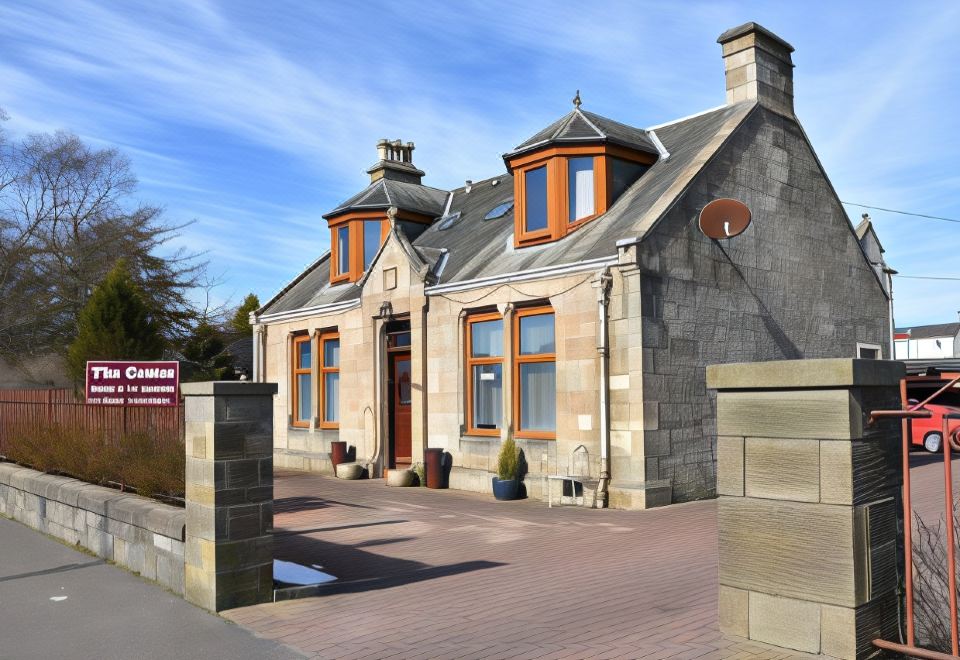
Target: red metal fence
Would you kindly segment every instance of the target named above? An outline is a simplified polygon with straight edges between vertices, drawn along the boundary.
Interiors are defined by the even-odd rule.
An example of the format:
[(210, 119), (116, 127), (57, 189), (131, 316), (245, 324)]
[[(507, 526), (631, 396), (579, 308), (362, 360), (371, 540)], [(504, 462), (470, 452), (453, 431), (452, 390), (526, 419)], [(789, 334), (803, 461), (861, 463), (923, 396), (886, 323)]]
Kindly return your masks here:
[[(950, 433), (950, 420), (959, 417), (953, 413), (943, 415), (942, 444), (944, 472), (944, 503), (946, 530), (943, 541), (946, 545), (947, 594), (942, 594), (948, 602), (951, 654), (917, 647), (914, 593), (915, 573), (918, 569), (914, 561), (913, 533), (914, 529), (909, 455), (913, 440), (912, 427), (913, 420), (932, 417), (931, 412), (923, 407), (952, 388), (960, 387), (960, 373), (943, 373), (933, 377), (909, 377), (901, 381), (902, 409), (896, 410), (872, 411), (871, 421), (884, 418), (902, 419), (902, 448), (904, 539), (904, 600), (905, 610), (903, 620), (902, 641), (874, 640), (873, 644), (879, 648), (912, 657), (934, 660), (950, 660), (960, 657), (960, 631), (958, 627), (958, 607), (956, 561), (956, 539), (954, 527), (956, 511), (952, 482), (952, 453), (960, 450), (960, 436)], [(924, 400), (911, 405), (906, 389), (910, 381), (930, 381), (942, 386)]]
[(17, 429), (30, 428), (46, 428), (58, 426), (100, 434), (115, 439), (127, 433), (147, 433), (158, 439), (182, 440), (184, 433), (183, 405), (172, 407), (136, 407), (87, 405), (81, 395), (78, 399), (72, 390), (62, 389), (28, 390), (24, 389), (0, 390), (0, 455), (10, 435)]

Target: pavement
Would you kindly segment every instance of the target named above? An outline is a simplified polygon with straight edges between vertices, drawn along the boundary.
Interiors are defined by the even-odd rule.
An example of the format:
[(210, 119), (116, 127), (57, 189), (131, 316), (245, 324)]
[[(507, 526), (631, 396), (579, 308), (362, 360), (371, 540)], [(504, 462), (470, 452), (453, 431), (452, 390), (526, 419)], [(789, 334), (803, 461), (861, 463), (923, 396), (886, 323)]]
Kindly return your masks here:
[(274, 641), (259, 638), (249, 631), (197, 608), (155, 584), (95, 557), (78, 551), (14, 521), (0, 517), (0, 660), (47, 660), (56, 658), (111, 660), (194, 659), (292, 660), (303, 655)]

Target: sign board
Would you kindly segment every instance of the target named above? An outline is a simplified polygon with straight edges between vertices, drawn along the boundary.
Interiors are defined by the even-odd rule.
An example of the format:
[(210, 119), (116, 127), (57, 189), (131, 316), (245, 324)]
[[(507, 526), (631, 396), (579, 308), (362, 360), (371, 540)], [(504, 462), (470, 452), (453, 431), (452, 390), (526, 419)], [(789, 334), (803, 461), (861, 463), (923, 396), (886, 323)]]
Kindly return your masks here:
[(86, 368), (86, 402), (90, 404), (120, 406), (178, 406), (179, 362), (175, 361), (88, 361)]

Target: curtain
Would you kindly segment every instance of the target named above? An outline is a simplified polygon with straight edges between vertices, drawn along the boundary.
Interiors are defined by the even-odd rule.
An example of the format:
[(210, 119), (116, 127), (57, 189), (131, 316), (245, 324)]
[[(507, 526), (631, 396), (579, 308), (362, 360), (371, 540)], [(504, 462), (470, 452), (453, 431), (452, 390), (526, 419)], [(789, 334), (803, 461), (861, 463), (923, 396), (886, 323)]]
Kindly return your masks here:
[(529, 363), (520, 365), (520, 407), (521, 411), (520, 428), (524, 430), (537, 431), (555, 431), (556, 408), (555, 373), (555, 363), (549, 362)]
[(476, 322), (471, 324), (471, 335), (472, 345), (471, 349), (473, 357), (498, 357), (502, 355), (503, 351), (503, 320), (486, 321)]
[(333, 372), (324, 374), (324, 386), (325, 402), (324, 421), (333, 422), (339, 421), (338, 411), (339, 411), (339, 372)]
[(568, 162), (568, 167), (570, 194), (570, 222), (595, 214), (594, 180), (593, 161), (592, 156), (584, 158), (571, 158)]
[(297, 374), (298, 394), (298, 419), (305, 421), (309, 420), (311, 415), (311, 374)]
[(554, 314), (540, 314), (521, 317), (520, 322), (520, 352), (524, 355), (531, 355), (555, 352), (554, 327)]
[(345, 226), (339, 228), (337, 233), (338, 241), (338, 274), (346, 274), (350, 272), (349, 245), (349, 228)]
[(328, 340), (324, 342), (324, 357), (323, 366), (329, 368), (334, 368), (339, 367), (339, 340)]
[(496, 364), (474, 365), (473, 370), (473, 405), (474, 427), (479, 428), (493, 429), (499, 428), (502, 415), (502, 365)]

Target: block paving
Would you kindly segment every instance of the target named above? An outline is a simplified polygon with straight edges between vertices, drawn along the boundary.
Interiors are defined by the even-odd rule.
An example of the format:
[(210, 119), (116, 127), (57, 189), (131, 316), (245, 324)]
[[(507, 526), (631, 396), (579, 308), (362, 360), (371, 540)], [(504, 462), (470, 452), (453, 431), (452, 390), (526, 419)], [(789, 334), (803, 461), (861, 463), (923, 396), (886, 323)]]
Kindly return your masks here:
[[(230, 610), (222, 614), (263, 637), (278, 640), (320, 658), (742, 658), (750, 660), (816, 657), (722, 635), (717, 627), (717, 558), (716, 501), (704, 501), (645, 511), (589, 510), (573, 507), (549, 508), (537, 499), (501, 503), (481, 494), (413, 488), (389, 489), (380, 481), (342, 481), (313, 474), (277, 471), (275, 483), (275, 557), (308, 565), (317, 564), (338, 578), (320, 596)], [(941, 459), (918, 452), (912, 456), (914, 507), (926, 522), (938, 520), (943, 510), (943, 471)], [(960, 462), (953, 464), (956, 488), (960, 492)]]
[(717, 561), (716, 502), (705, 501), (640, 512), (559, 507), (549, 509), (540, 501), (495, 502), (492, 496), (417, 488), (393, 489), (378, 481), (343, 481), (317, 475), (278, 471), (275, 482), (275, 557), (308, 565), (316, 564), (339, 579), (316, 597), (229, 610), (224, 615), (262, 635), (324, 658), (767, 658), (810, 657), (721, 635), (717, 626)]

